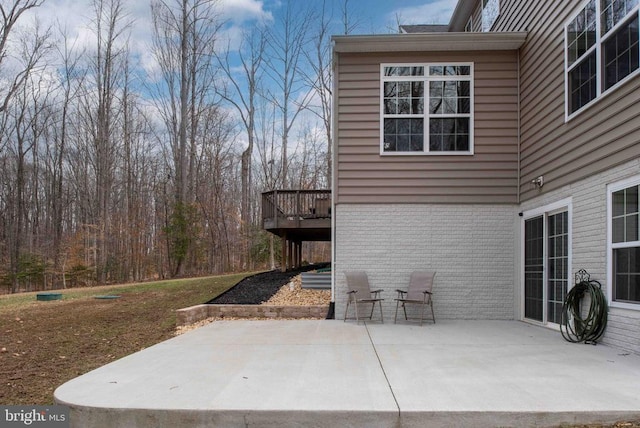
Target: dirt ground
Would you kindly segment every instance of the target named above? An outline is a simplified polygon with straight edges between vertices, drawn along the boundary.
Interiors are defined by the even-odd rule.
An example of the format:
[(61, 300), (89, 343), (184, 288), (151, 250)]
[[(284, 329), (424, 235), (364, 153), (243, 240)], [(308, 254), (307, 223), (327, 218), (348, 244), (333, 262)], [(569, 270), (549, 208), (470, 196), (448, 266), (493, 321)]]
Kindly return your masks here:
[(121, 301), (105, 300), (60, 302), (47, 302), (47, 306), (34, 307), (29, 311), (13, 311), (2, 315), (3, 351), (0, 355), (0, 378), (7, 380), (0, 390), (0, 402), (14, 404), (51, 403), (54, 389), (60, 383), (114, 360), (170, 337), (170, 328), (163, 328), (159, 310), (156, 320), (160, 325), (151, 331), (143, 331), (129, 326), (133, 313), (132, 307), (146, 304), (144, 296), (129, 296)]
[(138, 351), (174, 336), (175, 328), (175, 310), (201, 303), (222, 292), (243, 277), (237, 277), (219, 281), (190, 282), (188, 286), (124, 293), (118, 299), (104, 300), (88, 297), (78, 299), (31, 303), (14, 307), (4, 307), (0, 309), (0, 405), (45, 405), (53, 403), (53, 392), (56, 387), (69, 380), (112, 361)]

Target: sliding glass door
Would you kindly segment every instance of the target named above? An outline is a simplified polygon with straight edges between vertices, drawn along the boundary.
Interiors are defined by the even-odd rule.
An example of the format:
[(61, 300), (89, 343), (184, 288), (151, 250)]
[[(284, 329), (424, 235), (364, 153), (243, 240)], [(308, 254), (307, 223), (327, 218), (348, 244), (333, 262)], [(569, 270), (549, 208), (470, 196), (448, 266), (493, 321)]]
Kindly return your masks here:
[(524, 288), (525, 318), (543, 322), (544, 276), (544, 217), (540, 216), (525, 221), (525, 281)]
[(524, 318), (544, 323), (561, 324), (562, 308), (569, 287), (570, 259), (569, 212), (567, 208), (563, 208), (552, 211), (543, 211), (539, 214), (525, 218), (524, 226)]
[(547, 322), (560, 324), (562, 307), (568, 291), (568, 261), (569, 257), (568, 250), (568, 214), (566, 211), (548, 216), (548, 236), (547, 240), (548, 244), (547, 271)]

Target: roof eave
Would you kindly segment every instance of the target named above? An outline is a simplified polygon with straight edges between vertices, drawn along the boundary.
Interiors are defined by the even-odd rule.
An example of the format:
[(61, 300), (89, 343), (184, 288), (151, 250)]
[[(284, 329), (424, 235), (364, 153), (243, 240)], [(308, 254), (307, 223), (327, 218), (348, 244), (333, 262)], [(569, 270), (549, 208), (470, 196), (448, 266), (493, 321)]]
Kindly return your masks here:
[(424, 33), (356, 36), (333, 36), (334, 51), (338, 53), (362, 53), (385, 52), (429, 52), (452, 51), (485, 51), (508, 50), (518, 50), (525, 41), (527, 36), (527, 32), (490, 32), (486, 33)]
[(454, 32), (463, 31), (476, 6), (477, 2), (472, 0), (459, 0), (457, 3), (449, 23), (449, 32)]

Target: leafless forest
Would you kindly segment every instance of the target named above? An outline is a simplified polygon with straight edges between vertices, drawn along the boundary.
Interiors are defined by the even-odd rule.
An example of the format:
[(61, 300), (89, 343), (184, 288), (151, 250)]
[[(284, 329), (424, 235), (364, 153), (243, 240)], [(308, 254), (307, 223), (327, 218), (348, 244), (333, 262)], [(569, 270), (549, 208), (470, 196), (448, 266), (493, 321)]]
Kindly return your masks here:
[(275, 260), (270, 236), (261, 230), (260, 193), (276, 188), (293, 189), (329, 188), (331, 170), (331, 61), (330, 34), (350, 32), (346, 0), (341, 10), (328, 11), (321, 2), (292, 2), (267, 25), (255, 25), (234, 42), (222, 36), (227, 25), (215, 0), (152, 0), (148, 6), (154, 33), (147, 46), (154, 67), (141, 67), (139, 54), (132, 50), (131, 30), (136, 24), (127, 10), (128, 0), (92, 0), (86, 27), (91, 35), (81, 44), (63, 24), (47, 26), (32, 18), (47, 0), (0, 0), (1, 19), (0, 48), (0, 293), (19, 292), (269, 268)]

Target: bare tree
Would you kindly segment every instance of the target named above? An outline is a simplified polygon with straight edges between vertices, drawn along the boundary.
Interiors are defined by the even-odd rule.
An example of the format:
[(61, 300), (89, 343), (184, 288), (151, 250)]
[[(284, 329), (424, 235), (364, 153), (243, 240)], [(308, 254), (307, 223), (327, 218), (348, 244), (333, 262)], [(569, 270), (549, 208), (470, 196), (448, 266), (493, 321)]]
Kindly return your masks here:
[[(282, 170), (281, 165), (281, 158), (278, 153), (278, 148), (276, 130), (276, 126), (277, 107), (263, 98), (261, 98), (258, 110), (259, 134), (256, 138), (256, 146), (258, 154), (260, 175), (258, 177), (259, 181), (256, 190), (267, 191), (276, 189), (281, 179)], [(271, 269), (275, 269), (275, 250), (274, 235), (269, 232), (269, 265)]]
[(154, 53), (162, 74), (162, 81), (155, 99), (156, 105), (165, 123), (172, 156), (174, 199), (172, 212), (165, 228), (170, 239), (170, 250), (175, 266), (174, 275), (183, 275), (188, 254), (191, 250), (193, 233), (188, 228), (194, 224), (193, 211), (194, 194), (188, 190), (193, 189), (197, 145), (203, 143), (202, 136), (198, 133), (201, 116), (216, 102), (214, 97), (215, 69), (211, 62), (214, 52), (218, 31), (221, 25), (215, 8), (216, 2), (212, 0), (160, 0), (152, 3), (152, 12), (154, 27)]
[(198, 205), (202, 213), (203, 223), (202, 229), (204, 246), (203, 251), (207, 262), (200, 264), (209, 268), (208, 272), (219, 273), (234, 270), (234, 254), (238, 238), (237, 233), (236, 218), (233, 213), (238, 211), (238, 205), (236, 195), (236, 166), (238, 157), (232, 142), (237, 133), (233, 121), (228, 117), (229, 113), (221, 108), (211, 108), (201, 122), (202, 130), (205, 139), (198, 164), (198, 185), (195, 192)]
[(126, 15), (122, 0), (93, 0), (94, 24), (93, 30), (96, 36), (96, 48), (91, 61), (91, 82), (95, 87), (87, 90), (84, 107), (91, 137), (92, 162), (95, 175), (95, 197), (91, 221), (95, 226), (97, 281), (102, 284), (107, 281), (109, 252), (108, 243), (111, 232), (110, 206), (112, 201), (118, 141), (117, 118), (121, 113), (121, 105), (118, 99), (118, 94), (121, 87), (126, 62), (129, 54), (128, 33), (131, 24)]
[(241, 223), (243, 240), (244, 254), (249, 254), (248, 247), (250, 241), (249, 232), (251, 228), (250, 220), (251, 212), (252, 167), (256, 128), (256, 100), (259, 94), (266, 39), (263, 28), (256, 26), (253, 31), (244, 33), (241, 45), (237, 52), (242, 73), (238, 73), (231, 63), (229, 46), (222, 54), (217, 55), (220, 70), (224, 73), (226, 85), (219, 87), (219, 95), (234, 107), (240, 117), (247, 140), (247, 148), (242, 152), (241, 161)]
[(279, 153), (279, 148), (276, 119), (278, 110), (277, 106), (269, 102), (267, 99), (261, 98), (258, 110), (257, 120), (259, 124), (259, 132), (256, 138), (256, 146), (258, 154), (259, 166), (259, 170), (261, 173), (258, 177), (259, 181), (255, 186), (263, 191), (275, 190), (281, 180), (282, 173), (281, 160)]
[(293, 2), (288, 2), (279, 20), (278, 24), (268, 35), (267, 71), (276, 89), (269, 92), (269, 99), (278, 107), (280, 114), (281, 151), (282, 173), (282, 185), (288, 188), (288, 149), (290, 133), (298, 117), (306, 108), (312, 96), (312, 92), (306, 86), (301, 71), (304, 58), (303, 53), (307, 46), (307, 31), (313, 18), (313, 11), (301, 9), (294, 9)]
[(354, 15), (357, 16), (359, 15), (352, 13), (349, 7), (349, 0), (345, 0), (341, 5), (341, 18), (343, 34), (345, 35), (352, 34), (361, 24), (360, 20), (353, 20), (352, 18)]
[(42, 29), (38, 23), (27, 31), (17, 31), (17, 24), (21, 16), (27, 11), (41, 5), (43, 1), (23, 1), (19, 0), (9, 4), (0, 4), (2, 27), (0, 31), (0, 75), (9, 83), (0, 90), (0, 119), (2, 126), (0, 137), (0, 145), (3, 155), (3, 185), (2, 204), (4, 208), (3, 221), (7, 242), (12, 290), (17, 292), (25, 244), (29, 244), (29, 230), (30, 226), (39, 224), (39, 218), (32, 215), (30, 202), (38, 203), (38, 180), (36, 145), (45, 128), (46, 100), (48, 96), (39, 68), (50, 48), (50, 29)]
[[(16, 0), (11, 4), (0, 3), (0, 14), (2, 15), (0, 35), (0, 72), (4, 72), (6, 61), (10, 53), (9, 45), (14, 34), (16, 25), (20, 18), (26, 11), (41, 6), (45, 0)], [(34, 49), (28, 52), (22, 52), (23, 60), (19, 69), (15, 72), (13, 76), (8, 78), (10, 82), (4, 90), (0, 92), (0, 112), (6, 110), (11, 98), (19, 89), (24, 83), (33, 69), (39, 62), (41, 58), (43, 50), (37, 46), (45, 42), (47, 38), (47, 34), (38, 36), (37, 32), (36, 35)]]
[(144, 279), (145, 268), (150, 263), (146, 253), (154, 248), (153, 242), (149, 242), (147, 237), (152, 226), (152, 221), (147, 210), (152, 204), (152, 184), (154, 175), (157, 174), (157, 161), (154, 148), (149, 137), (151, 133), (151, 127), (148, 118), (143, 109), (139, 94), (131, 90), (131, 65), (127, 60), (124, 76), (124, 87), (122, 93), (122, 147), (121, 154), (122, 160), (117, 174), (119, 183), (118, 216), (121, 225), (118, 229), (121, 234), (118, 241), (119, 247), (117, 253), (122, 255), (120, 264), (121, 278), (128, 280), (139, 281)]
[(10, 124), (8, 131), (9, 142), (7, 151), (12, 163), (9, 171), (12, 177), (7, 180), (10, 189), (7, 200), (9, 234), (8, 232), (9, 254), (14, 293), (18, 289), (19, 275), (22, 269), (20, 265), (23, 257), (32, 254), (34, 248), (39, 246), (30, 239), (37, 234), (39, 220), (38, 203), (38, 195), (39, 187), (37, 147), (40, 139), (46, 128), (46, 123), (49, 119), (48, 99), (49, 93), (40, 76), (31, 76), (24, 81), (20, 91), (15, 93), (13, 101), (6, 112), (10, 119), (6, 124)]
[(51, 224), (50, 228), (53, 236), (53, 256), (54, 270), (61, 274), (63, 288), (66, 288), (65, 259), (63, 255), (63, 211), (66, 203), (65, 198), (65, 173), (64, 162), (69, 141), (71, 122), (77, 120), (77, 117), (73, 117), (73, 103), (82, 85), (85, 73), (81, 69), (80, 59), (83, 55), (83, 51), (76, 52), (74, 45), (70, 42), (66, 30), (60, 28), (60, 38), (61, 42), (58, 46), (58, 55), (62, 61), (62, 65), (59, 69), (60, 88), (62, 93), (61, 97), (57, 101), (59, 107), (53, 113), (58, 116), (54, 120), (56, 125), (52, 126), (49, 139), (51, 143), (46, 145), (49, 185), (50, 192), (49, 203)]
[[(331, 15), (327, 10), (325, 2), (323, 2), (322, 9), (311, 37), (313, 49), (305, 50), (305, 54), (309, 67), (309, 71), (303, 71), (307, 83), (315, 93), (317, 101), (316, 105), (311, 105), (309, 110), (318, 116), (323, 125), (327, 146), (325, 164), (326, 183), (330, 187), (332, 174), (332, 105), (333, 79), (332, 66), (331, 23), (332, 19)], [(344, 4), (345, 9), (344, 13), (346, 21), (346, 8), (348, 0)], [(345, 22), (345, 32), (349, 27)]]
[(311, 123), (305, 123), (300, 129), (296, 138), (297, 142), (295, 150), (292, 154), (290, 161), (290, 169), (297, 180), (295, 187), (299, 189), (315, 189), (327, 187), (326, 168), (326, 137), (320, 128)]

